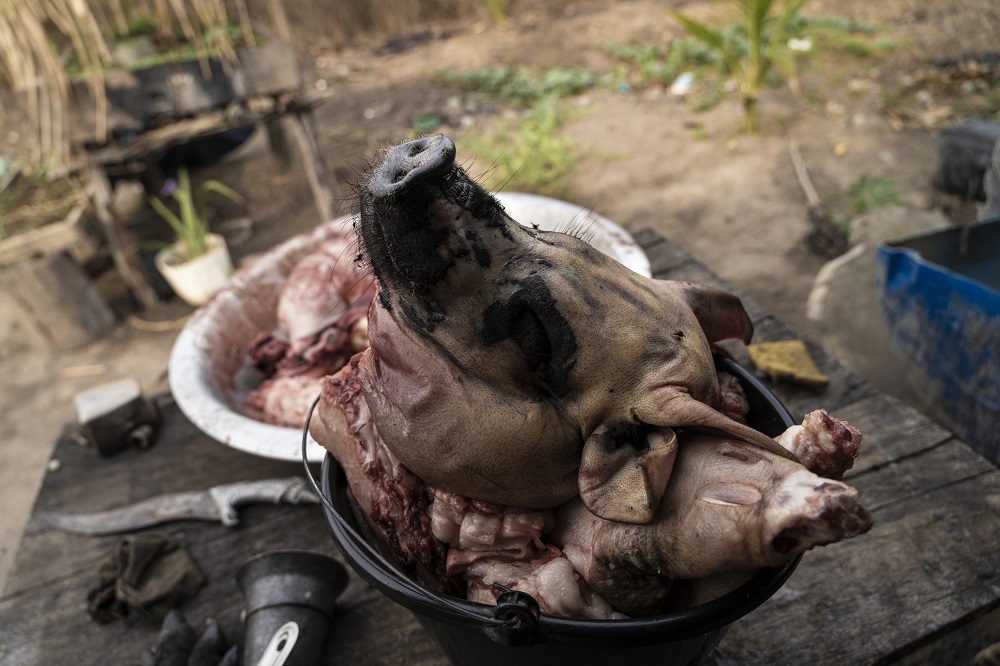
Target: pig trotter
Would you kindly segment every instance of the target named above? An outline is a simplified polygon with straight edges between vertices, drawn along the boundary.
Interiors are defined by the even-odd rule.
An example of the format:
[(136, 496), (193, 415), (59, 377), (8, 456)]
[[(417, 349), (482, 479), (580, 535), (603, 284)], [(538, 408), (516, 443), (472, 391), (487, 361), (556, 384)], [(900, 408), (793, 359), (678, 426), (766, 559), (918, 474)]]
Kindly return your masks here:
[(776, 564), (815, 546), (824, 545), (867, 532), (873, 523), (870, 514), (859, 502), (856, 490), (840, 482), (824, 481), (805, 471), (791, 474), (785, 481), (780, 492), (774, 499), (774, 514), (767, 518), (768, 530), (775, 533), (770, 540)]
[(824, 410), (815, 410), (805, 416), (801, 425), (792, 427), (776, 438), (779, 444), (794, 454), (808, 470), (820, 476), (832, 479), (840, 479), (853, 465), (854, 460), (859, 454), (862, 436), (858, 429), (845, 422), (829, 416)]

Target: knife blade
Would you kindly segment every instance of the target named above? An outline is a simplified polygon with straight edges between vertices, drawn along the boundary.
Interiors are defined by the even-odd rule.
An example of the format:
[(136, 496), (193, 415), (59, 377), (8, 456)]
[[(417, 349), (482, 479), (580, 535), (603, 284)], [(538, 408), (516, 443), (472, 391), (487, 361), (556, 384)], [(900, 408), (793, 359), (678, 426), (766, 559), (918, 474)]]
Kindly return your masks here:
[(229, 527), (238, 524), (238, 509), (249, 504), (261, 503), (314, 504), (320, 500), (307, 486), (303, 479), (296, 477), (289, 478), (239, 482), (221, 485), (202, 490), (164, 494), (129, 505), (99, 512), (75, 514), (56, 512), (42, 512), (41, 517), (52, 526), (65, 531), (88, 535), (104, 535), (130, 531), (170, 521), (187, 520), (217, 521)]

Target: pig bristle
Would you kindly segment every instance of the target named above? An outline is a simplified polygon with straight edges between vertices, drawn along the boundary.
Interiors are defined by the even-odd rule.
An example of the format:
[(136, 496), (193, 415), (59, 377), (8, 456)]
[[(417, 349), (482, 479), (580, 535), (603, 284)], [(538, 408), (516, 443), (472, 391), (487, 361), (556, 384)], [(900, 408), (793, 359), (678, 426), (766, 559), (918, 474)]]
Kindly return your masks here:
[(597, 219), (593, 212), (593, 207), (585, 214), (581, 213), (574, 217), (563, 229), (559, 229), (561, 232), (574, 237), (590, 244), (594, 237), (598, 229)]

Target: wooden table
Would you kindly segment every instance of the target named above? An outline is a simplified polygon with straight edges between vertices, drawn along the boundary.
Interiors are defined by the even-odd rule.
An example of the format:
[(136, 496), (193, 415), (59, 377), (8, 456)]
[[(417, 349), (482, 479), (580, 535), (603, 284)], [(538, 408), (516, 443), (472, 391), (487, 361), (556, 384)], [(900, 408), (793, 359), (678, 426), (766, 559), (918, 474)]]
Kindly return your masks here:
[[(818, 349), (811, 350), (832, 381), (824, 390), (768, 384), (796, 416), (820, 406), (860, 427), (866, 435), (864, 452), (849, 477), (875, 516), (875, 527), (867, 535), (808, 553), (794, 574), (772, 599), (733, 626), (714, 655), (718, 664), (864, 664), (900, 662), (967, 663), (978, 649), (1000, 638), (997, 619), (1000, 593), (1000, 471), (971, 448), (912, 409), (873, 390)], [(159, 493), (197, 489), (239, 480), (302, 474), (301, 465), (268, 460), (230, 449), (199, 433), (172, 404), (165, 407), (166, 424), (152, 450), (130, 450), (106, 460), (68, 440), (59, 442), (53, 456), (62, 466), (45, 478), (0, 605), (0, 665), (129, 664), (155, 643), (158, 627), (141, 619), (98, 625), (85, 613), (86, 597), (100, 561), (114, 551), (121, 537), (82, 537), (55, 531), (38, 518), (41, 510), (94, 511), (133, 502)], [(339, 556), (318, 506), (269, 506), (246, 507), (236, 528), (187, 521), (159, 527), (184, 544), (205, 574), (209, 583), (181, 608), (193, 626), (216, 617), (231, 637), (237, 636), (243, 599), (233, 576), (248, 556), (274, 548), (302, 548)], [(326, 664), (447, 664), (441, 651), (408, 612), (365, 585), (352, 573), (352, 582), (338, 601), (338, 616), (330, 626)], [(694, 260), (652, 232), (636, 234), (649, 253), (655, 276), (725, 285)], [(760, 341), (793, 338), (796, 334), (759, 307), (747, 301)]]

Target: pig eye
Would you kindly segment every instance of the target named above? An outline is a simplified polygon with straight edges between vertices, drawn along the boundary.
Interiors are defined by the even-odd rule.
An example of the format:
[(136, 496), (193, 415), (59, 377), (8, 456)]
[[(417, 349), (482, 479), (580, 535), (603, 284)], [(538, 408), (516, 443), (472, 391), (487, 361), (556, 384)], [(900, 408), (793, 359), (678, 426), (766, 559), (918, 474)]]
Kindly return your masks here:
[(721, 443), (718, 449), (718, 453), (723, 456), (734, 459), (747, 464), (755, 464), (760, 461), (762, 457), (752, 452), (746, 447), (740, 447), (727, 443)]
[(544, 380), (555, 395), (564, 396), (568, 390), (569, 373), (575, 361), (576, 342), (572, 329), (556, 308), (556, 304), (544, 282), (539, 276), (532, 276), (521, 282), (520, 287), (507, 301), (497, 301), (486, 308), (480, 336), (488, 346), (510, 338), (534, 367), (542, 371)]
[(523, 354), (540, 362), (548, 361), (552, 355), (552, 345), (541, 319), (532, 311), (528, 309), (523, 309), (514, 315), (510, 324), (511, 336)]

